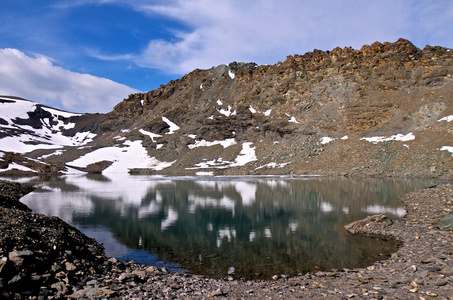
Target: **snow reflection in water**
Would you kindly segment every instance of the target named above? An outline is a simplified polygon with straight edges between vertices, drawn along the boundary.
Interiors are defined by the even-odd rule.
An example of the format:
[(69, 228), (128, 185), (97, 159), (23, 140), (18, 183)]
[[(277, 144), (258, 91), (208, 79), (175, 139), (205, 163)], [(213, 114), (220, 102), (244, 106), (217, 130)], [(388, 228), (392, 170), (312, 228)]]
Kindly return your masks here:
[(298, 177), (166, 177), (132, 176), (121, 174), (69, 176), (46, 180), (32, 179), (31, 183), (42, 187), (23, 198), (23, 202), (39, 213), (58, 216), (104, 244), (107, 255), (125, 259), (133, 259), (139, 262), (168, 267), (178, 271), (177, 264), (193, 273), (215, 276), (228, 276), (228, 270), (234, 270), (236, 276), (268, 278), (275, 274), (297, 274), (317, 269), (348, 268), (370, 264), (395, 250), (394, 243), (371, 238), (349, 235), (343, 229), (343, 225), (375, 213), (385, 213), (394, 219), (405, 214), (398, 197), (407, 192), (425, 186), (427, 181), (366, 179), (355, 180), (344, 178)]

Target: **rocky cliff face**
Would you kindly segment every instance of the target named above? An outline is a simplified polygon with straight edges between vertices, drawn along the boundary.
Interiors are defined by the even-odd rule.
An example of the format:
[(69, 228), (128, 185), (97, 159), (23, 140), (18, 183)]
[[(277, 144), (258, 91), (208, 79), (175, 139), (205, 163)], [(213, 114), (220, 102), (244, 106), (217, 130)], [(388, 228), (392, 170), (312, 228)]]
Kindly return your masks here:
[(74, 136), (78, 132), (89, 132), (96, 135), (91, 142), (84, 145), (66, 145), (63, 152), (56, 153), (51, 150), (35, 150), (26, 154), (32, 158), (44, 157), (46, 162), (63, 163), (83, 170), (108, 172), (130, 170), (140, 173), (191, 174), (341, 174), (453, 177), (453, 142), (453, 55), (450, 49), (426, 46), (422, 51), (402, 38), (394, 43), (374, 43), (357, 50), (350, 48), (337, 48), (326, 52), (317, 50), (301, 55), (288, 56), (285, 61), (272, 65), (258, 66), (252, 63), (233, 63), (206, 70), (198, 70), (147, 93), (131, 95), (106, 115), (73, 116), (71, 121), (77, 125), (62, 134)]

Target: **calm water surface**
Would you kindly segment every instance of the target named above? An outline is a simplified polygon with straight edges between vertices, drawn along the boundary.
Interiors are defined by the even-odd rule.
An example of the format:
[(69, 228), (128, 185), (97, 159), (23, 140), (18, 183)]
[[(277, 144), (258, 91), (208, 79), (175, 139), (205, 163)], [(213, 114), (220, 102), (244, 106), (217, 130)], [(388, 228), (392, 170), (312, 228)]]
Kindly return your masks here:
[(43, 214), (57, 216), (104, 244), (108, 256), (159, 266), (164, 266), (169, 270), (214, 276), (225, 276), (229, 273), (249, 278), (268, 278), (276, 274), (297, 274), (319, 269), (326, 270), (364, 266), (386, 258), (395, 248), (395, 243), (374, 238), (350, 235), (343, 229), (343, 225), (376, 213), (384, 213), (393, 218), (402, 217), (405, 212), (398, 198), (405, 193), (425, 186), (431, 182), (416, 180), (397, 180), (306, 177), (291, 178), (273, 177), (148, 177), (116, 174), (106, 175), (69, 176), (54, 178), (16, 179), (20, 181), (32, 183), (39, 188), (21, 200), (33, 210)]

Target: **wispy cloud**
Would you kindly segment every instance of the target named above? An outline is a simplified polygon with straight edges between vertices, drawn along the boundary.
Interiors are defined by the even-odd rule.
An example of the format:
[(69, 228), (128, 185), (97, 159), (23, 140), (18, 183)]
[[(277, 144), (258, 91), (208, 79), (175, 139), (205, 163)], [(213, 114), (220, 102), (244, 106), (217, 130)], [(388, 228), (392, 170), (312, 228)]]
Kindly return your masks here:
[(0, 89), (0, 94), (19, 96), (31, 100), (72, 111), (79, 112), (106, 112), (112, 109), (112, 107), (130, 94), (138, 91), (136, 90), (108, 79), (93, 76), (70, 71), (55, 65), (50, 58), (43, 56), (35, 55), (35, 57), (31, 57), (16, 49), (0, 49), (0, 80), (1, 84)]
[[(231, 0), (49, 0), (44, 5), (35, 1), (1, 1), (0, 35), (3, 48), (0, 54), (0, 93), (20, 96), (70, 110), (78, 111), (103, 112), (109, 110), (124, 97), (136, 90), (110, 80), (81, 73), (95, 74), (145, 90), (149, 90), (198, 68), (208, 68), (233, 61), (254, 62), (261, 64), (274, 64), (285, 59), (287, 55), (303, 54), (314, 49), (328, 50), (338, 47), (352, 46), (357, 49), (363, 45), (375, 42), (395, 41), (400, 37), (408, 39), (421, 48), (427, 44), (453, 47), (453, 0), (391, 0), (371, 1), (349, 0), (257, 0), (251, 1)], [(45, 55), (33, 55), (29, 53), (40, 53)]]
[[(206, 68), (235, 60), (261, 63), (274, 63), (291, 54), (302, 54), (315, 48), (326, 50), (336, 47), (350, 46), (357, 48), (375, 41), (395, 41), (401, 37), (409, 39), (421, 48), (428, 43), (452, 47), (453, 21), (453, 2), (449, 1), (386, 0), (380, 1), (365, 1), (347, 0), (341, 1), (297, 0), (275, 1), (270, 0), (256, 1), (229, 0), (223, 1), (201, 0), (170, 0), (151, 5), (148, 1), (128, 1), (137, 10), (152, 17), (158, 15), (173, 19), (186, 25), (191, 30), (173, 31), (174, 40), (162, 39), (150, 40), (146, 48), (128, 57), (141, 67), (156, 68), (175, 73), (186, 73), (196, 68)], [(125, 4), (126, 2), (118, 0), (113, 2)]]

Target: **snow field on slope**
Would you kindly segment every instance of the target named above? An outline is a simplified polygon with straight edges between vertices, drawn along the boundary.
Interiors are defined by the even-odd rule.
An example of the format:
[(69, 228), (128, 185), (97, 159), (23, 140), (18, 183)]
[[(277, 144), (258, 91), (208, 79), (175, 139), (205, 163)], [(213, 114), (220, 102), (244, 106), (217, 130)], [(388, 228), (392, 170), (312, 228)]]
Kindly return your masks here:
[(12, 123), (12, 119), (21, 118), (29, 118), (27, 112), (33, 111), (35, 106), (34, 102), (29, 101), (25, 101), (13, 99), (9, 99), (1, 97), (0, 99), (4, 99), (10, 101), (16, 101), (13, 103), (8, 102), (4, 103), (0, 103), (0, 117), (9, 123)]
[(0, 103), (0, 117), (8, 123), (8, 125), (2, 125), (3, 128), (8, 128), (16, 130), (21, 129), (31, 133), (25, 133), (18, 136), (11, 137), (11, 136), (6, 137), (1, 140), (0, 149), (13, 152), (20, 153), (30, 152), (37, 149), (56, 149), (65, 146), (80, 146), (92, 141), (96, 134), (88, 132), (79, 132), (73, 137), (64, 136), (61, 132), (55, 130), (64, 129), (70, 129), (74, 127), (76, 123), (70, 123), (66, 124), (57, 118), (60, 116), (66, 118), (74, 116), (80, 116), (80, 114), (75, 114), (41, 106), (42, 109), (52, 114), (52, 121), (58, 122), (57, 125), (50, 125), (48, 119), (42, 119), (43, 128), (37, 129), (27, 125), (16, 126), (13, 120), (18, 118), (25, 119), (30, 119), (29, 113), (35, 111), (36, 107), (36, 103), (26, 100), (10, 99), (2, 97), (0, 99), (8, 100), (13, 102)]
[(142, 145), (142, 141), (127, 141), (123, 144), (128, 147), (109, 147), (101, 148), (86, 154), (75, 160), (67, 163), (70, 166), (81, 167), (85, 167), (91, 164), (102, 161), (112, 161), (112, 164), (101, 173), (127, 173), (130, 169), (137, 168), (149, 168), (155, 170), (161, 170), (172, 165), (175, 162), (161, 162), (154, 157), (150, 157), (145, 149)]
[[(187, 170), (194, 169), (201, 169), (212, 168), (223, 169), (232, 167), (243, 166), (248, 163), (257, 160), (255, 152), (255, 147), (250, 146), (254, 143), (248, 142), (242, 144), (242, 148), (240, 152), (233, 162), (229, 161), (225, 161), (221, 158), (214, 159), (214, 160), (197, 163), (192, 168), (186, 168)], [(228, 140), (234, 140), (233, 138)], [(207, 145), (211, 146), (212, 144)], [(200, 147), (200, 145), (196, 147)]]

